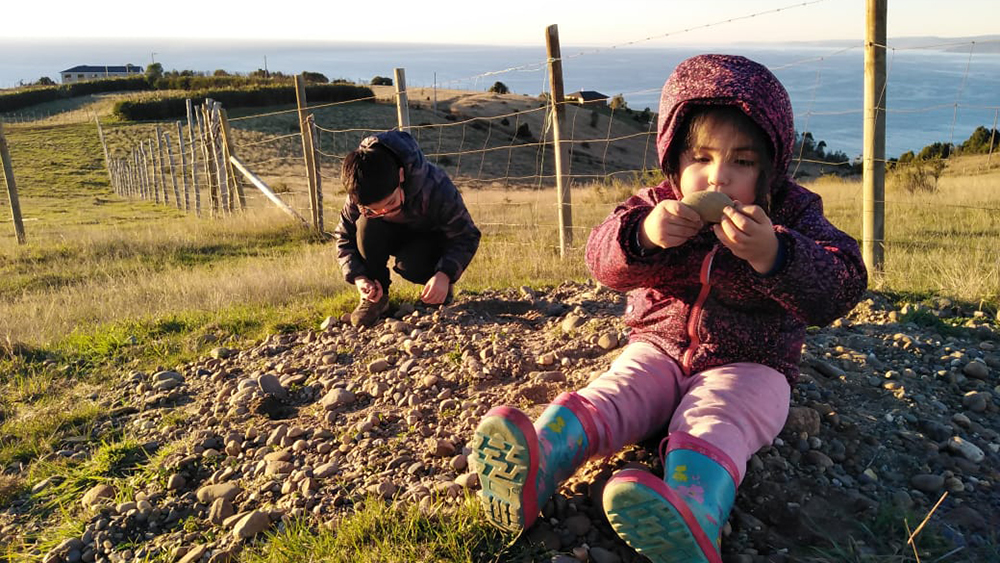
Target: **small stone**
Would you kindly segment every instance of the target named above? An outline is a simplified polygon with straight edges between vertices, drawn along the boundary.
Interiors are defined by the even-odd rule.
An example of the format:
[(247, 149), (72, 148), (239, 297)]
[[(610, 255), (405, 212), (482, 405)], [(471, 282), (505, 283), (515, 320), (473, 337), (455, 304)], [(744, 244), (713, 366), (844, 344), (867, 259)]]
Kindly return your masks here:
[(587, 322), (587, 319), (581, 316), (571, 313), (566, 316), (561, 323), (561, 327), (564, 333), (571, 333), (577, 330)]
[(342, 388), (335, 388), (330, 391), (320, 400), (320, 404), (327, 410), (333, 410), (342, 406), (351, 405), (355, 400), (355, 394)]
[(621, 558), (617, 554), (602, 547), (592, 547), (589, 554), (594, 563), (621, 563)]
[(815, 435), (819, 433), (821, 421), (820, 413), (812, 408), (806, 407), (791, 407), (784, 427), (783, 432), (794, 434), (806, 433), (808, 435)]
[(258, 384), (263, 391), (268, 394), (278, 398), (284, 398), (288, 396), (288, 392), (282, 385), (278, 377), (272, 374), (263, 374), (258, 379)]
[(99, 484), (94, 486), (85, 493), (81, 500), (81, 504), (86, 508), (91, 508), (109, 499), (113, 499), (115, 495), (115, 490), (110, 485), (104, 484)]
[(958, 436), (953, 436), (948, 441), (947, 446), (949, 451), (960, 454), (966, 459), (974, 463), (981, 463), (985, 457), (985, 453), (977, 446)]
[(619, 344), (618, 336), (617, 332), (608, 332), (601, 335), (598, 340), (598, 346), (604, 350), (611, 350), (617, 348)]
[(209, 510), (208, 520), (215, 525), (221, 525), (224, 521), (235, 513), (235, 509), (232, 502), (224, 498), (217, 498), (212, 503)]
[(914, 488), (924, 493), (933, 494), (941, 490), (944, 485), (944, 477), (938, 475), (924, 474), (919, 474), (912, 477), (910, 483)]
[(369, 373), (376, 374), (384, 372), (388, 370), (391, 366), (388, 360), (383, 358), (381, 359), (375, 360), (368, 364), (368, 369)]
[(237, 484), (230, 482), (208, 485), (198, 488), (196, 495), (199, 502), (209, 504), (220, 498), (225, 499), (232, 502), (241, 491), (241, 489)]
[(171, 491), (178, 491), (183, 490), (186, 485), (186, 478), (182, 475), (177, 473), (173, 473), (168, 479), (167, 484), (167, 489)]
[(231, 357), (233, 352), (231, 349), (224, 347), (215, 347), (210, 352), (210, 356), (215, 359), (227, 359)]
[(963, 371), (964, 374), (969, 377), (982, 380), (986, 380), (989, 376), (990, 369), (986, 364), (986, 363), (978, 359), (975, 359), (964, 366)]
[(246, 515), (236, 523), (233, 529), (232, 535), (237, 540), (243, 540), (252, 537), (270, 527), (270, 518), (268, 513), (259, 510), (255, 510)]

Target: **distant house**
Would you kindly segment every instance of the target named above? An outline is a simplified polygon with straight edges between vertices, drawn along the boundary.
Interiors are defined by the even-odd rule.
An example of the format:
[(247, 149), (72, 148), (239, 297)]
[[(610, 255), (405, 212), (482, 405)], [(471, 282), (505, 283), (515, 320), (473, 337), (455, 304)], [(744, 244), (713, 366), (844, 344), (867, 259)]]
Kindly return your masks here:
[(565, 102), (574, 103), (580, 105), (590, 105), (595, 104), (606, 105), (610, 97), (596, 91), (582, 90), (564, 95)]
[(124, 65), (107, 65), (103, 66), (85, 65), (80, 65), (61, 71), (61, 80), (63, 84), (92, 80), (116, 77), (126, 77), (132, 75), (144, 73), (144, 68), (140, 66), (129, 64)]

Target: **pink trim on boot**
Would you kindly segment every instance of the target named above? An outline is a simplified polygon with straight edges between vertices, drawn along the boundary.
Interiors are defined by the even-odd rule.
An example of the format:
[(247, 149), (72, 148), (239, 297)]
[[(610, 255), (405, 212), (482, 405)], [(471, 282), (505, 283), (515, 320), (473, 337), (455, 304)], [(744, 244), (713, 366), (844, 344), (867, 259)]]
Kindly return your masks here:
[(634, 483), (649, 488), (666, 500), (682, 519), (705, 556), (712, 563), (721, 563), (716, 544), (713, 540), (706, 535), (701, 525), (688, 506), (686, 501), (666, 485), (664, 481), (646, 471), (638, 469), (626, 469), (616, 473), (608, 483), (609, 486), (614, 482)]
[(733, 480), (734, 484), (738, 486), (741, 481), (738, 470), (729, 455), (710, 443), (685, 432), (673, 432), (662, 440), (659, 447), (661, 463), (665, 464), (666, 455), (671, 451), (681, 449), (697, 452), (711, 459), (725, 469)]
[(538, 506), (536, 481), (539, 468), (539, 461), (541, 456), (537, 433), (530, 419), (520, 409), (504, 406), (497, 406), (489, 410), (484, 417), (497, 416), (515, 425), (528, 442), (530, 464), (527, 479), (522, 488), (522, 498), (521, 509), (523, 513), (524, 521), (523, 530), (529, 529), (536, 519), (541, 508)]

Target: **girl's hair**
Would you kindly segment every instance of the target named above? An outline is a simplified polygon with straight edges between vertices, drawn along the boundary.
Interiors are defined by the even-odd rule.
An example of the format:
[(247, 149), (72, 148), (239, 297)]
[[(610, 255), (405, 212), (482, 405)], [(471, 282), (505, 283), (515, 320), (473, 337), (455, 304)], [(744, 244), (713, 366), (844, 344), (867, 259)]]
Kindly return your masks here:
[(679, 131), (683, 133), (678, 137), (682, 142), (675, 142), (670, 148), (667, 159), (665, 172), (675, 184), (679, 185), (680, 168), (679, 164), (681, 154), (692, 147), (707, 144), (705, 138), (710, 124), (724, 124), (732, 126), (736, 131), (746, 136), (751, 140), (753, 149), (758, 155), (759, 174), (755, 192), (755, 203), (763, 208), (766, 212), (770, 211), (771, 182), (774, 174), (774, 152), (770, 140), (761, 127), (736, 106), (705, 105), (693, 107), (684, 117), (684, 121)]

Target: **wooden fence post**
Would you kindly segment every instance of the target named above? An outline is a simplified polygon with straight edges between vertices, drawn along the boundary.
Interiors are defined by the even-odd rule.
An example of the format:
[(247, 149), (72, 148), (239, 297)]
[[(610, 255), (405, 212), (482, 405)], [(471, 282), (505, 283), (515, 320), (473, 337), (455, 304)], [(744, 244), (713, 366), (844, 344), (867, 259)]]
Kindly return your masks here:
[(312, 224), (315, 229), (319, 223), (317, 197), (317, 180), (315, 162), (315, 154), (312, 148), (312, 135), (308, 120), (307, 102), (304, 77), (300, 74), (295, 76), (297, 107), (307, 180)]
[(220, 208), (225, 212), (232, 211), (229, 192), (228, 165), (223, 160), (221, 134), (220, 102), (211, 101), (209, 134), (211, 141), (211, 147), (215, 164), (220, 200)]
[(198, 182), (198, 174), (196, 144), (195, 128), (193, 104), (191, 99), (186, 99), (186, 107), (188, 130), (188, 139), (190, 148), (191, 170), (191, 183), (195, 201), (195, 210), (196, 216), (201, 216), (200, 193)]
[(198, 123), (201, 140), (201, 145), (205, 167), (206, 185), (208, 186), (209, 192), (211, 213), (214, 215), (218, 210), (218, 197), (217, 188), (214, 180), (215, 176), (213, 160), (209, 145), (210, 141), (208, 111), (208, 100), (204, 104), (200, 106), (200, 110), (196, 116)]
[(223, 153), (232, 186), (232, 196), (231, 201), (238, 200), (241, 212), (246, 210), (246, 200), (244, 191), (230, 159), (235, 153), (235, 148), (226, 110), (220, 106), (220, 115), (222, 138)]
[[(162, 139), (162, 131), (159, 125), (155, 129), (156, 151), (154, 152), (156, 164), (158, 171), (159, 186), (161, 187), (162, 200), (165, 205), (169, 203), (166, 186), (166, 178), (164, 169), (166, 165), (165, 158), (163, 154)], [(157, 203), (161, 202), (158, 198), (156, 202)]]
[(410, 119), (408, 105), (408, 95), (406, 87), (405, 74), (405, 69), (401, 68), (394, 68), (394, 82), (396, 90), (398, 125), (400, 131), (410, 132)]
[(568, 145), (564, 146), (561, 140), (560, 128), (565, 110), (564, 105), (563, 78), (561, 62), (561, 52), (557, 25), (550, 25), (546, 31), (546, 42), (549, 66), (549, 74), (551, 89), (551, 101), (553, 109), (553, 138), (557, 192), (558, 218), (560, 229), (560, 255), (565, 258), (567, 249), (572, 243), (573, 238), (572, 225), (572, 213), (570, 183), (570, 179), (565, 176), (565, 167), (569, 164), (568, 153)]
[(7, 188), (8, 199), (10, 204), (16, 239), (19, 244), (25, 244), (26, 240), (21, 213), (18, 195), (14, 176), (12, 163), (7, 142), (3, 132), (3, 125), (0, 121), (0, 159)]
[(177, 121), (176, 124), (180, 157), (181, 164), (180, 173), (183, 183), (184, 205), (184, 209), (186, 213), (190, 213), (190, 191), (188, 177), (186, 173), (187, 165), (184, 143), (183, 127), (181, 121)]
[(309, 147), (313, 154), (313, 160), (314, 168), (313, 172), (315, 180), (315, 201), (314, 226), (318, 234), (323, 235), (324, 229), (323, 197), (322, 190), (322, 181), (320, 165), (320, 160), (317, 147), (318, 145), (318, 130), (315, 124), (315, 120), (313, 115), (309, 115), (307, 120), (308, 124), (309, 138)]
[(166, 147), (170, 175), (174, 196), (175, 206), (179, 211), (182, 207), (180, 199), (180, 194), (177, 180), (176, 165), (171, 145), (169, 133), (163, 132), (163, 141)]
[(107, 145), (99, 119), (95, 112), (94, 117), (103, 151), (105, 164), (109, 175), (109, 181), (112, 182), (112, 187), (114, 188), (113, 184), (114, 180), (110, 168), (110, 160)]
[(886, 57), (887, 0), (866, 0), (866, 34), (864, 74), (864, 96), (865, 116), (863, 130), (863, 226), (862, 252), (864, 261), (870, 274), (877, 275), (882, 272), (885, 246), (884, 235), (885, 203), (884, 198), (885, 176)]

